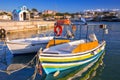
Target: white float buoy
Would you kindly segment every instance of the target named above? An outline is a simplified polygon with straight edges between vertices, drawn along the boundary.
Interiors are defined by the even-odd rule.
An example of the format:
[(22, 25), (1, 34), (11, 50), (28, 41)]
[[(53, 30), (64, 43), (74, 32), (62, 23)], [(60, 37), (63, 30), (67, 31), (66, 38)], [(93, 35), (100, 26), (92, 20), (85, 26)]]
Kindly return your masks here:
[(60, 71), (56, 71), (53, 75), (55, 77), (57, 77), (60, 73)]

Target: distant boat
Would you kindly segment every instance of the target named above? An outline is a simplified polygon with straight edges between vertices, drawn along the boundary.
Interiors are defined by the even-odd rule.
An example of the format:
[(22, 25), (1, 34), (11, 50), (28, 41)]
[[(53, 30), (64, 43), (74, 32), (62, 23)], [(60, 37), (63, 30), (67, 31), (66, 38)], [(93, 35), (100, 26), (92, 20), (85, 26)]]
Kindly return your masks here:
[(8, 47), (10, 51), (13, 55), (21, 54), (25, 54), (34, 53), (38, 51), (40, 47), (46, 48), (45, 47), (49, 41), (49, 40), (53, 39), (53, 36), (49, 36), (51, 37), (39, 37), (31, 38), (21, 39), (11, 40), (6, 42)]
[(92, 17), (88, 18), (85, 18), (87, 22), (88, 21), (93, 21), (95, 19)]
[[(48, 47), (42, 51), (39, 51), (39, 57), (40, 63), (42, 66), (44, 70), (47, 75), (50, 74), (58, 74), (63, 71), (68, 69), (72, 69), (73, 67), (82, 66), (87, 64), (98, 60), (104, 52), (105, 51), (105, 47), (106, 43), (104, 40), (100, 41), (96, 38), (95, 34), (90, 34), (89, 37), (89, 39), (84, 39), (76, 40), (65, 43), (50, 47)], [(104, 27), (104, 25), (100, 25), (100, 27)], [(56, 40), (55, 42), (57, 42)], [(86, 24), (85, 25), (86, 27)]]

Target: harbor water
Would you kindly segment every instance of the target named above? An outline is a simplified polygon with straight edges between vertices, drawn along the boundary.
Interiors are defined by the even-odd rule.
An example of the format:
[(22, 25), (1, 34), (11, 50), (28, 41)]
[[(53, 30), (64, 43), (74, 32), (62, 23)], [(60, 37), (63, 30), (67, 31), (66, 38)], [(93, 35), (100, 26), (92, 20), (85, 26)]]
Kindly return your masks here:
[[(64, 74), (59, 77), (53, 78), (53, 76), (49, 75), (44, 78), (38, 74), (36, 76), (35, 80), (120, 80), (120, 75), (119, 77), (120, 71), (119, 69), (120, 65), (120, 36), (120, 22), (88, 22), (91, 24), (105, 24), (109, 25), (107, 26), (109, 30), (109, 34), (105, 35), (105, 39), (107, 43), (105, 51), (105, 55), (103, 55), (97, 63), (93, 65), (92, 64), (88, 65), (84, 68), (82, 70), (78, 68), (74, 69), (74, 71), (70, 72), (71, 71), (64, 72)], [(17, 71), (14, 72), (10, 74), (6, 72), (5, 71), (9, 65), (14, 64), (22, 65), (26, 65), (35, 55), (36, 54), (21, 55), (17, 56), (13, 56), (8, 49), (7, 46), (2, 47), (4, 46), (1, 45), (5, 43), (2, 40), (0, 43), (0, 80), (32, 80), (31, 78), (33, 75), (35, 70), (34, 66), (26, 67)], [(46, 32), (47, 32), (46, 35), (52, 34), (51, 31), (47, 31), (43, 32), (39, 31), (40, 30), (34, 30), (36, 31), (19, 32), (17, 33), (7, 34), (7, 38), (11, 39), (10, 40), (14, 39), (25, 38), (39, 36), (41, 36)], [(76, 39), (79, 39), (79, 35), (77, 33)], [(40, 33), (44, 33), (42, 34)], [(99, 34), (98, 32), (97, 34)], [(79, 72), (80, 71), (82, 72)]]

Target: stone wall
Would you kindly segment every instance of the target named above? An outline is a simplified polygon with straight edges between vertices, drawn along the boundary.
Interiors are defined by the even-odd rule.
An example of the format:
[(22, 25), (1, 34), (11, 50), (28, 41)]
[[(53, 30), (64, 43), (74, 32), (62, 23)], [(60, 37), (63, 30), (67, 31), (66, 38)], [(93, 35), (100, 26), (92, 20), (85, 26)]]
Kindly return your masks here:
[(8, 32), (12, 32), (21, 31), (35, 29), (48, 29), (53, 28), (55, 21), (0, 21), (0, 28), (2, 28), (6, 30)]

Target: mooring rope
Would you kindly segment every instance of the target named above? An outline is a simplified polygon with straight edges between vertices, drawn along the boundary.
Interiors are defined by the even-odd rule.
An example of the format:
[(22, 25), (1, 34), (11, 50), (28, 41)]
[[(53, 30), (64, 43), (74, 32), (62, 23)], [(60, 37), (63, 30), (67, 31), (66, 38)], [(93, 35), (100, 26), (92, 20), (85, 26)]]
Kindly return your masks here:
[[(40, 61), (37, 58), (38, 58), (38, 53), (40, 52), (38, 51), (38, 53), (33, 57), (33, 59), (31, 60), (25, 65), (23, 67), (16, 70), (13, 70), (13, 71), (9, 70), (10, 67), (12, 66), (8, 67), (7, 70), (0, 70), (0, 72), (4, 72), (4, 73), (10, 74), (18, 71), (29, 66), (30, 64), (34, 63), (35, 58), (36, 59), (36, 62)], [(36, 64), (38, 64), (36, 63)], [(41, 50), (41, 49), (40, 49)], [(38, 61), (37, 60), (38, 60)]]
[(35, 80), (37, 72), (38, 72), (38, 66), (40, 62), (39, 59), (39, 55), (42, 51), (42, 48), (40, 48), (40, 49), (36, 55), (36, 61), (35, 70), (32, 76), (26, 80)]

